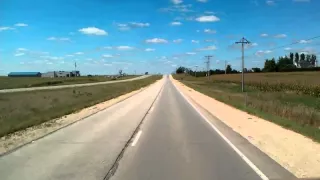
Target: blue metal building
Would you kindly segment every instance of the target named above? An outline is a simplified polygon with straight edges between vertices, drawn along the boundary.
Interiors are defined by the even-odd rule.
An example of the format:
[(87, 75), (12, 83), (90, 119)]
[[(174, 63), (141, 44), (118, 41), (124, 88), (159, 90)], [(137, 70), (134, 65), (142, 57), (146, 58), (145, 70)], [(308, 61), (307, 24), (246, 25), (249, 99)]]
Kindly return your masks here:
[(8, 77), (41, 77), (41, 73), (39, 72), (10, 72), (8, 75)]

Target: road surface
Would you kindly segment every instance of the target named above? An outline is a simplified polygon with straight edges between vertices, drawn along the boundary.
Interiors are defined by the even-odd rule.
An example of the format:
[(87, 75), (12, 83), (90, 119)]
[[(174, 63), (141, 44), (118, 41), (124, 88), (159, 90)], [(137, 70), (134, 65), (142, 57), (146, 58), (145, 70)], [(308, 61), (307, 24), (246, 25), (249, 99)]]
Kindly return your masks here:
[[(5, 155), (0, 158), (0, 170), (1, 180), (15, 180), (19, 179), (30, 180), (102, 180), (106, 179), (117, 180), (226, 180), (258, 180), (262, 179), (255, 170), (239, 155), (185, 99), (176, 89), (168, 77), (165, 78), (138, 94), (90, 117)], [(254, 152), (254, 163), (268, 179), (292, 178), (292, 175), (270, 159), (266, 158), (261, 152)]]
[(148, 77), (151, 75), (144, 75), (134, 78), (121, 80), (109, 81), (93, 83), (75, 84), (66, 85), (52, 86), (36, 87), (24, 88), (8, 89), (4, 89), (0, 90), (0, 93), (11, 93), (15, 92), (32, 91), (41, 90), (56, 89), (71, 88), (78, 87), (93, 86), (98, 85), (109, 84), (121, 82), (125, 82), (137, 80), (143, 79)]

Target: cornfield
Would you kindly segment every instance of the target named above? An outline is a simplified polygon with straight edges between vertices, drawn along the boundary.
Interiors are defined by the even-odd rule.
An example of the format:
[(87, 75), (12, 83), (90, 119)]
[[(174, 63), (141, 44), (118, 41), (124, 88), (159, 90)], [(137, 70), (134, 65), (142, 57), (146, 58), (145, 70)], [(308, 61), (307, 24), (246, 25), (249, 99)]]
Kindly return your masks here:
[[(245, 74), (245, 84), (258, 90), (265, 92), (294, 92), (298, 94), (304, 94), (313, 96), (320, 97), (320, 72), (296, 72), (292, 73), (251, 73)], [(225, 75), (213, 75), (211, 80), (218, 82), (229, 82), (238, 84), (241, 83), (241, 74), (229, 74)]]

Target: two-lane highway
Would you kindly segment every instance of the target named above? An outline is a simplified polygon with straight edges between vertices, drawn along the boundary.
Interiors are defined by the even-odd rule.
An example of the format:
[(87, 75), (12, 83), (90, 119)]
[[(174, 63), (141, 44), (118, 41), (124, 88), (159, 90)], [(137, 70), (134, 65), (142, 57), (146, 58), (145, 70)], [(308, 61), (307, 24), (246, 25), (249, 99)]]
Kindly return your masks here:
[(255, 171), (249, 167), (243, 159), (215, 132), (187, 102), (178, 92), (169, 80), (167, 80), (163, 90), (150, 113), (140, 128), (141, 135), (138, 141), (135, 145), (128, 148), (114, 176), (109, 179), (116, 180), (124, 180), (128, 179), (133, 180), (179, 180), (228, 180), (257, 180), (261, 179)]
[[(166, 75), (165, 78), (144, 91), (100, 113), (64, 129), (0, 158), (0, 179), (9, 180), (22, 179), (33, 180), (48, 179), (52, 180), (71, 179), (100, 180), (104, 179), (119, 180), (193, 180), (254, 180), (269, 179), (269, 174), (265, 174), (249, 160), (242, 157), (212, 127), (180, 94)], [(283, 173), (283, 178), (294, 177), (289, 173)], [(276, 166), (272, 171), (276, 171), (280, 168)]]

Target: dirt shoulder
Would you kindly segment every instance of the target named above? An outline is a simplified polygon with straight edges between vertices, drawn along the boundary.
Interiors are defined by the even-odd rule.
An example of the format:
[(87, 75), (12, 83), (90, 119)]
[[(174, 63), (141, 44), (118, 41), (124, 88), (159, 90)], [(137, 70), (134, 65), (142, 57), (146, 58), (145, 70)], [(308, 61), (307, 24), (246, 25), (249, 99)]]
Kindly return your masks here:
[(81, 110), (75, 113), (64, 116), (60, 118), (54, 119), (38, 125), (22, 130), (7, 135), (0, 138), (0, 155), (32, 141), (42, 137), (55, 131), (65, 127), (94, 114), (107, 108), (134, 95), (153, 85), (157, 83), (161, 83), (159, 79), (158, 81), (152, 84), (147, 86), (123, 95), (117, 97), (109, 100)]
[(239, 110), (196, 91), (175, 80), (170, 76), (172, 80), (181, 92), (182, 92), (204, 108), (246, 139), (251, 143), (277, 162), (282, 166), (299, 178), (312, 177), (319, 177), (320, 173), (320, 144), (306, 137), (277, 125), (268, 121)]

